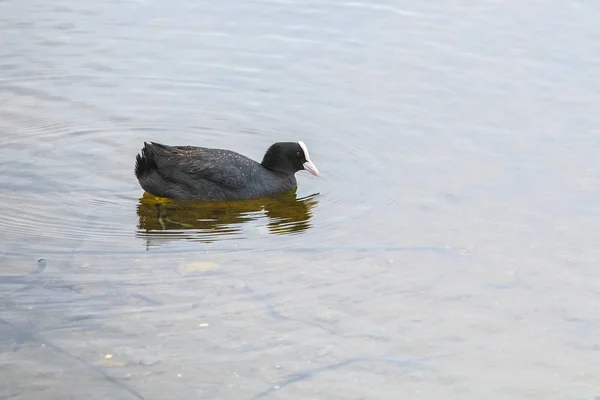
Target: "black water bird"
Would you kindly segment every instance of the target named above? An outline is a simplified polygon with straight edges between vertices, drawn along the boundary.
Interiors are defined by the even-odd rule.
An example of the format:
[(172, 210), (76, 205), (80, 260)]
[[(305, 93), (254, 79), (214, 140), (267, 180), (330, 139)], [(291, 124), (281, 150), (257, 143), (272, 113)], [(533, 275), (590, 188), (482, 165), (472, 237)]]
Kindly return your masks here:
[(279, 142), (272, 145), (267, 150), (261, 163), (233, 151), (191, 146), (170, 146), (153, 142), (145, 143), (141, 153), (136, 156), (135, 174), (142, 188), (147, 192), (156, 196), (182, 200), (203, 200), (208, 201), (231, 200), (243, 200), (280, 194), (297, 188), (295, 172), (305, 170), (318, 177), (320, 173), (311, 160), (306, 145), (300, 140), (299, 142)]

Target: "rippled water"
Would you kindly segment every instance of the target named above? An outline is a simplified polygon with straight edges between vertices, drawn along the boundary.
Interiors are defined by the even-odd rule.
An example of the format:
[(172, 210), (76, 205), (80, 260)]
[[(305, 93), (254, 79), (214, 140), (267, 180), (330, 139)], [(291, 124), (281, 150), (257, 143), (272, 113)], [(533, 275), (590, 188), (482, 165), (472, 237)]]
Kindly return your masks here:
[[(286, 1), (79, 1), (0, 0), (0, 352), (0, 398), (173, 399), (331, 399), (464, 398), (593, 399), (600, 396), (600, 282), (599, 261), (600, 180), (600, 4), (577, 1), (524, 2)], [(322, 177), (299, 173), (297, 194), (242, 203), (200, 204), (162, 200), (143, 194), (133, 175), (134, 156), (146, 140), (231, 149), (259, 160), (273, 141), (304, 140)]]

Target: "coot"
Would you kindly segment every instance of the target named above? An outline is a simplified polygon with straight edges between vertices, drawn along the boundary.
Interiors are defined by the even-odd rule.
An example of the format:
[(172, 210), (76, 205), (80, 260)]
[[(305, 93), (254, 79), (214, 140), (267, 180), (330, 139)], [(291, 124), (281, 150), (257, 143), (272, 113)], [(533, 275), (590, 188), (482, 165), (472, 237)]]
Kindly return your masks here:
[(144, 143), (144, 147), (136, 157), (135, 174), (142, 188), (147, 192), (156, 196), (184, 200), (241, 200), (274, 195), (298, 188), (294, 173), (300, 170), (306, 170), (315, 176), (319, 176), (318, 170), (311, 160), (306, 145), (301, 141), (298, 142), (278, 142), (270, 146), (260, 164), (250, 158), (229, 150), (189, 146), (170, 146), (152, 142)]

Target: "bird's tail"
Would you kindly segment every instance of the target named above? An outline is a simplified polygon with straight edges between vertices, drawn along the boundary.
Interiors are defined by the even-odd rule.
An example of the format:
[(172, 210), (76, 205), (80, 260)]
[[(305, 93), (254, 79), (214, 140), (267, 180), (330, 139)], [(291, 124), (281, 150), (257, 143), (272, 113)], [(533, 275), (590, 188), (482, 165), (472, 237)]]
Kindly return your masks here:
[(141, 153), (136, 156), (135, 170), (135, 174), (138, 180), (148, 174), (153, 170), (157, 168), (154, 158), (153, 152), (152, 152), (148, 143), (144, 142), (144, 146), (141, 150)]

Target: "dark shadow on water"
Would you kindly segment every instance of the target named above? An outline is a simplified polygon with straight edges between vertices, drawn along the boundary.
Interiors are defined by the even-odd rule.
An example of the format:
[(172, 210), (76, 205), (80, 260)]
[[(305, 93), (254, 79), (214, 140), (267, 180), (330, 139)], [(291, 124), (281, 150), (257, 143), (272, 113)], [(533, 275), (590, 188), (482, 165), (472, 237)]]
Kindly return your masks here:
[(205, 242), (212, 242), (234, 238), (240, 238), (249, 237), (244, 232), (244, 227), (250, 224), (260, 229), (263, 225), (270, 234), (283, 235), (298, 233), (308, 230), (311, 226), (312, 209), (318, 204), (317, 194), (298, 199), (295, 192), (289, 192), (277, 197), (229, 202), (205, 202), (183, 201), (160, 198), (144, 193), (137, 206), (137, 213), (139, 218), (137, 235), (146, 239), (148, 245), (156, 245), (165, 240), (184, 239)]

